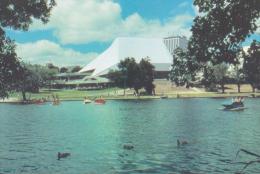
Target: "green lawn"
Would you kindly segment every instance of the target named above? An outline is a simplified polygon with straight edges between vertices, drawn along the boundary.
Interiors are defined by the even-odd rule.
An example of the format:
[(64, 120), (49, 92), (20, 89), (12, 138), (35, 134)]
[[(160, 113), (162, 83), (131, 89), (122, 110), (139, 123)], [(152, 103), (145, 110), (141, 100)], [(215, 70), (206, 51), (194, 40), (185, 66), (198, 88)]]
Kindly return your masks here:
[[(32, 99), (39, 99), (43, 97), (47, 97), (52, 98), (53, 95), (58, 95), (59, 98), (63, 100), (77, 100), (82, 99), (86, 96), (92, 98), (101, 96), (106, 98), (112, 95), (115, 95), (115, 91), (119, 91), (121, 89), (117, 88), (107, 88), (109, 89), (93, 90), (82, 91), (78, 90), (51, 90), (43, 89), (38, 93), (26, 93), (26, 97)], [(21, 93), (14, 93), (10, 95), (11, 97), (22, 98)]]

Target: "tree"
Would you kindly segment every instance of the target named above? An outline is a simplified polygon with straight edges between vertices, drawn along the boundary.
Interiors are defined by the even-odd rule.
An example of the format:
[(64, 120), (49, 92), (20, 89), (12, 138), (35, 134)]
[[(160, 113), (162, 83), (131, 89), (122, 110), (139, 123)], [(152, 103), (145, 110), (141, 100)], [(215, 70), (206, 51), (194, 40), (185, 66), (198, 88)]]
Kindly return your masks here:
[(120, 61), (118, 65), (118, 70), (114, 70), (109, 72), (108, 74), (108, 78), (114, 82), (116, 86), (120, 87), (124, 87), (132, 88), (135, 90), (136, 94), (139, 94), (139, 89), (144, 88), (147, 94), (151, 94), (155, 91), (154, 90), (155, 87), (153, 83), (154, 77), (154, 66), (150, 63), (148, 58), (142, 59), (141, 59), (140, 63), (136, 63), (135, 59), (133, 58), (127, 58), (125, 59)]
[(20, 61), (15, 52), (15, 46), (14, 42), (9, 39), (11, 38), (6, 37), (5, 33), (4, 28), (11, 28), (15, 30), (24, 30), (24, 31), (28, 30), (29, 26), (32, 22), (33, 19), (39, 19), (44, 23), (48, 22), (48, 17), (49, 19), (51, 9), (55, 4), (55, 0), (37, 0), (39, 1), (31, 0), (21, 0), (17, 1), (3, 0), (0, 3), (0, 78), (1, 76), (0, 83), (0, 98), (4, 98), (8, 96), (8, 92), (14, 87), (12, 82), (16, 82), (20, 72), (22, 71), (22, 66), (20, 65)]
[(126, 87), (124, 85), (125, 78), (124, 75), (122, 71), (114, 70), (110, 70), (108, 74), (108, 78), (115, 84), (115, 86), (122, 88)]
[(188, 52), (181, 49), (182, 48), (177, 48), (174, 52), (172, 68), (171, 67), (170, 77), (171, 81), (172, 81), (178, 86), (185, 86), (188, 88), (190, 85), (191, 81), (194, 81), (195, 79), (196, 72), (199, 68), (199, 66), (196, 61), (192, 56), (190, 56)]
[(61, 67), (59, 72), (62, 73), (67, 73), (68, 72), (68, 68), (64, 67)]
[(140, 80), (147, 93), (148, 94), (150, 95), (154, 93), (154, 91), (155, 85), (153, 84), (154, 76), (154, 71), (155, 67), (151, 64), (149, 58), (144, 58), (146, 59), (141, 59), (140, 64), (139, 62), (140, 76)]
[(260, 16), (260, 9), (259, 0), (194, 0), (194, 5), (199, 7), (199, 12), (203, 13), (202, 15), (198, 16), (194, 19), (194, 24), (192, 27), (192, 36), (190, 40), (189, 49), (199, 62), (210, 62), (215, 65), (224, 62), (231, 63), (235, 63), (239, 60), (236, 59), (236, 53), (240, 50), (241, 44), (249, 35), (254, 33), (257, 28), (256, 21)]
[(246, 53), (242, 50), (237, 54), (239, 62), (240, 63), (234, 64), (236, 65), (231, 65), (232, 70), (230, 71), (229, 76), (230, 77), (234, 80), (237, 85), (238, 94), (239, 93), (241, 92), (240, 87), (241, 89), (241, 83), (243, 83), (245, 78), (244, 73), (243, 65), (245, 54)]
[(207, 91), (217, 91), (216, 84), (216, 78), (215, 78), (213, 66), (209, 63), (205, 64), (203, 64), (202, 68), (203, 74), (201, 82), (205, 87)]
[(17, 75), (18, 80), (14, 83), (14, 90), (18, 91), (22, 93), (23, 101), (25, 101), (27, 100), (26, 96), (26, 92), (38, 92), (41, 82), (41, 77), (35, 72), (31, 69), (29, 69), (29, 68), (26, 64), (22, 64), (22, 68), (20, 71), (18, 77)]
[(226, 81), (228, 67), (227, 64), (223, 63), (219, 64), (218, 64), (214, 66), (213, 67), (213, 73), (215, 77), (216, 82), (219, 84), (220, 84), (222, 91), (223, 94), (225, 91), (225, 79)]
[(127, 58), (125, 59), (120, 61), (119, 65), (118, 63), (119, 72), (120, 70), (125, 78), (125, 83), (126, 87), (133, 88), (138, 95), (139, 93), (139, 89), (143, 88), (142, 87), (141, 81), (140, 78), (140, 69), (134, 58)]
[(245, 77), (247, 81), (251, 86), (252, 87), (252, 91), (255, 92), (255, 88), (259, 87), (260, 83), (260, 42), (254, 40), (251, 45), (248, 51), (248, 53), (245, 57), (244, 65), (243, 66), (245, 74)]
[(3, 31), (0, 28), (0, 98), (3, 98), (8, 97), (8, 90), (9, 92), (12, 88), (12, 84), (16, 81), (16, 76), (19, 72), (21, 68), (20, 65), (19, 60), (16, 55), (14, 49), (15, 51), (15, 46), (13, 41), (12, 41), (8, 38), (4, 37)]

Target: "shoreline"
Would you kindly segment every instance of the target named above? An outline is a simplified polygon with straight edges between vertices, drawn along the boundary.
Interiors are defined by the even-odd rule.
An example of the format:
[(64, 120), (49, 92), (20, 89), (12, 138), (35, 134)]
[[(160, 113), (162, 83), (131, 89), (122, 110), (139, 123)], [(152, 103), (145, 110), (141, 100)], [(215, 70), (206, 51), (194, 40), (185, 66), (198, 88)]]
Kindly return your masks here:
[[(214, 99), (229, 98), (239, 96), (245, 97), (248, 98), (258, 98), (260, 97), (260, 93), (245, 92), (243, 93), (223, 93), (205, 92), (201, 93), (181, 92), (183, 93), (167, 94), (163, 95), (147, 96), (137, 96), (127, 95), (125, 96), (121, 95), (117, 95), (111, 96), (113, 95), (107, 96), (103, 96), (101, 97), (107, 100), (146, 100), (165, 99), (182, 99), (201, 98), (216, 98)], [(60, 101), (83, 101), (84, 97), (85, 96), (73, 96), (73, 95), (69, 97), (59, 97)], [(12, 97), (6, 100), (0, 99), (0, 104), (3, 103), (9, 103), (18, 104), (23, 102), (17, 98)], [(99, 95), (90, 95), (92, 96), (87, 96), (92, 100), (99, 97)], [(44, 95), (37, 94), (38, 98), (46, 97)], [(37, 97), (33, 97), (32, 99), (37, 99)], [(47, 102), (52, 102), (52, 100), (48, 100)]]

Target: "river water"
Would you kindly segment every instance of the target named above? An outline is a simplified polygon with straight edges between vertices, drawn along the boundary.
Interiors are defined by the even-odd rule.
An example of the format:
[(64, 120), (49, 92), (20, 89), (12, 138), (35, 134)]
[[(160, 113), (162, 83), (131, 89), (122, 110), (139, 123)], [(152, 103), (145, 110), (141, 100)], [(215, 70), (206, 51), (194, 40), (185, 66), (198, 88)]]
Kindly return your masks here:
[[(241, 162), (247, 162), (256, 158), (241, 152), (236, 159), (236, 152), (241, 148), (260, 154), (260, 99), (247, 99), (245, 103), (248, 109), (238, 112), (231, 112), (218, 110), (221, 104), (228, 99), (169, 99), (157, 100), (134, 101), (136, 100), (122, 101), (109, 101), (104, 105), (89, 104), (85, 105), (80, 102), (64, 102), (57, 106), (53, 106), (49, 103), (44, 105), (22, 105), (0, 104), (0, 174), (48, 174), (73, 174), (132, 173), (181, 173), (185, 174), (196, 173), (202, 174), (215, 173), (234, 173), (239, 171), (245, 166)], [(249, 166), (245, 171), (247, 173), (260, 173), (260, 163)], [(57, 161), (57, 152), (70, 152), (71, 156)], [(187, 140), (189, 144), (177, 148), (176, 139)], [(134, 144), (134, 150), (123, 149), (124, 144)]]

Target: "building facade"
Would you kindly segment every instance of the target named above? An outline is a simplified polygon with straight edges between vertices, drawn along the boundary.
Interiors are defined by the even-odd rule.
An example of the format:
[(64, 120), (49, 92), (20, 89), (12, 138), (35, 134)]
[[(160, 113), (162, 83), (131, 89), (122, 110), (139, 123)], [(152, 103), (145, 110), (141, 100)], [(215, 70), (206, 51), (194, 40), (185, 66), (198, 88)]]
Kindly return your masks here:
[(164, 43), (172, 56), (174, 54), (174, 50), (177, 48), (180, 48), (185, 50), (187, 49), (188, 41), (186, 37), (184, 36), (172, 36), (164, 38)]

